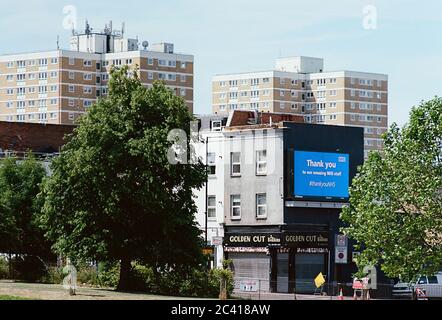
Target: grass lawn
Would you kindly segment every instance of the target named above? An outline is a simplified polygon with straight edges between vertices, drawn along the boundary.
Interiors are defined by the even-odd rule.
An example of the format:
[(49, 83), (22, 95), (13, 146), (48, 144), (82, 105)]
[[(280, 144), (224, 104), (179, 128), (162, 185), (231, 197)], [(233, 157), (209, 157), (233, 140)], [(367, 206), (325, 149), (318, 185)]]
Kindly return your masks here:
[(0, 300), (29, 300), (29, 299), (21, 297), (16, 296), (4, 295), (0, 295)]

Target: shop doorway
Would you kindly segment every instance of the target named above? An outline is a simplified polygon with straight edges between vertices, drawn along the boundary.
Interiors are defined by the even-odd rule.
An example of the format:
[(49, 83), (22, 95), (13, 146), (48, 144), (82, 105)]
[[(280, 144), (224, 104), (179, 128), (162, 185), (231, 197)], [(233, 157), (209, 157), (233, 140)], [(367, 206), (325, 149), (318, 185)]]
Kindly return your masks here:
[(277, 256), (277, 292), (280, 293), (288, 293), (289, 291), (289, 253), (283, 253), (279, 252)]
[(311, 294), (315, 293), (316, 286), (315, 288), (314, 280), (321, 271), (325, 275), (325, 262), (326, 254), (296, 254), (295, 259), (295, 274), (296, 292), (304, 294)]

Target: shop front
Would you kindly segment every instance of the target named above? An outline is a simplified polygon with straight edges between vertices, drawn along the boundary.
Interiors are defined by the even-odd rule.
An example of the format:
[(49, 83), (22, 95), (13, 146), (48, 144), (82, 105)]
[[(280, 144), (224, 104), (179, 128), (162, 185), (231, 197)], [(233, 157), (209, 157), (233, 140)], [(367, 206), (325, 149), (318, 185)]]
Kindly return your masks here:
[(330, 236), (328, 231), (289, 231), (280, 229), (279, 231), (262, 233), (252, 232), (226, 232), (224, 240), (224, 248), (226, 257), (232, 260), (235, 281), (238, 285), (243, 281), (255, 281), (262, 292), (270, 292), (291, 293), (295, 291), (301, 293), (314, 293), (314, 278), (321, 272), (327, 275), (329, 264), (329, 256)]

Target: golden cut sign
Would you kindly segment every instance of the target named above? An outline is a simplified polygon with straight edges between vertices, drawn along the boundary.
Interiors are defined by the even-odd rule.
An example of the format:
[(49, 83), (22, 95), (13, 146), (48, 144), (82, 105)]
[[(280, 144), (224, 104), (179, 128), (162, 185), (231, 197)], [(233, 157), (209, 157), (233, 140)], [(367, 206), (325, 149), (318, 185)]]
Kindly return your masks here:
[(246, 246), (258, 247), (262, 246), (263, 247), (281, 244), (282, 240), (280, 232), (273, 234), (227, 234), (226, 236), (224, 246)]
[(249, 233), (241, 234), (237, 233), (233, 234), (226, 234), (224, 244), (227, 247), (269, 247), (273, 246), (278, 247), (282, 246), (286, 247), (301, 248), (327, 248), (329, 245), (329, 237), (328, 232), (292, 232), (287, 231), (280, 233), (265, 234)]
[(284, 235), (284, 244), (289, 247), (310, 248), (327, 248), (329, 245), (329, 236), (327, 232), (286, 232)]

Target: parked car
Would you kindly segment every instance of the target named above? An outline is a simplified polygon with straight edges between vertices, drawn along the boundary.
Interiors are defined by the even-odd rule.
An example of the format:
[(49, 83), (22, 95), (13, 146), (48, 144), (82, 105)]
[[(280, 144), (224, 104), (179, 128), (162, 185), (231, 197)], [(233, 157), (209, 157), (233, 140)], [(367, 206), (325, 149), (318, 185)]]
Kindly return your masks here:
[(413, 283), (408, 283), (400, 281), (394, 285), (392, 292), (393, 298), (398, 299), (410, 299), (410, 301), (413, 297), (413, 293), (414, 287)]
[(426, 294), (429, 299), (442, 299), (442, 272), (440, 272), (436, 274), (436, 275), (428, 277), (421, 277), (417, 282), (415, 286), (415, 289), (419, 288), (425, 290)]
[(409, 299), (416, 298), (415, 295), (416, 289), (422, 289), (426, 292), (426, 296), (430, 299), (442, 299), (442, 272), (440, 272), (435, 275), (427, 277), (422, 275), (416, 283), (406, 283), (399, 281), (393, 288), (393, 297), (396, 298)]

